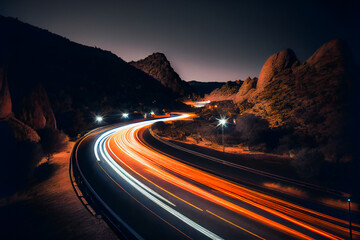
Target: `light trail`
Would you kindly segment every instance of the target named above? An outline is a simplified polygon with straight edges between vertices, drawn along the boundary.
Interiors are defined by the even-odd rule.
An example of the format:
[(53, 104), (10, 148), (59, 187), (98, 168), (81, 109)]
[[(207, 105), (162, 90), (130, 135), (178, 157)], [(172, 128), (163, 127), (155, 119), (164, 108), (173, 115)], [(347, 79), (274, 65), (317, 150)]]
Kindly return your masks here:
[[(121, 127), (102, 134), (96, 142), (94, 148), (95, 152), (100, 148), (100, 154), (102, 157), (107, 163), (118, 175), (142, 194), (150, 200), (179, 219), (200, 232), (211, 239), (223, 239), (190, 219), (179, 212), (170, 207), (158, 199), (161, 199), (170, 204), (174, 206), (171, 202), (161, 196), (136, 179), (132, 177), (129, 173), (114, 161), (107, 151), (106, 144), (104, 144), (108, 136), (114, 132), (120, 132), (127, 127)], [(96, 153), (97, 159), (100, 162), (99, 154)], [(172, 118), (175, 119), (180, 118), (185, 116), (183, 116)], [(151, 123), (157, 120), (147, 122), (147, 124)]]
[[(221, 208), (225, 208), (295, 237), (305, 239), (313, 238), (304, 233), (240, 206), (234, 202), (246, 203), (269, 214), (286, 221), (290, 226), (294, 224), (309, 231), (330, 239), (343, 239), (347, 232), (347, 228), (343, 226), (346, 222), (342, 220), (259, 192), (241, 186), (178, 161), (170, 157), (155, 151), (147, 146), (139, 137), (139, 132), (143, 129), (158, 121), (173, 121), (188, 118), (188, 114), (179, 116), (136, 123), (113, 129), (102, 134), (95, 142), (94, 150), (97, 161), (104, 161), (126, 182), (148, 199), (190, 226), (212, 239), (222, 239), (218, 235), (205, 228), (176, 210), (176, 205), (164, 197), (161, 193), (165, 193), (203, 212), (203, 207), (194, 204), (180, 196), (181, 192), (172, 192), (173, 188), (169, 189), (169, 184), (207, 201), (217, 204)], [(232, 222), (220, 217), (224, 221), (246, 232), (251, 232)], [(352, 231), (355, 236), (360, 237), (359, 231)], [(126, 154), (126, 162), (121, 158)], [(150, 186), (154, 187), (160, 191), (153, 190)], [(205, 211), (214, 215), (209, 209)], [(156, 183), (149, 178), (157, 179)], [(323, 228), (332, 231), (327, 233)], [(200, 186), (206, 186), (209, 191)], [(159, 181), (166, 184), (162, 186)], [(224, 196), (233, 199), (228, 200)], [(259, 236), (253, 232), (253, 236)], [(341, 236), (334, 235), (339, 233)]]

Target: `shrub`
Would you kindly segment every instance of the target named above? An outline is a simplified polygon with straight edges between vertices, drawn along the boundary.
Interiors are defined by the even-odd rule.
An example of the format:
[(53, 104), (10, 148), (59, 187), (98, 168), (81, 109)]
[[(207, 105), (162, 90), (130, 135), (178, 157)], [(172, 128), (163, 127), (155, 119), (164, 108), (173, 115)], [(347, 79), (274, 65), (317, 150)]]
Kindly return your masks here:
[(56, 129), (49, 128), (45, 128), (37, 131), (39, 135), (41, 140), (40, 141), (43, 151), (48, 161), (49, 161), (54, 153), (57, 153), (63, 151), (66, 147), (68, 143), (68, 138), (63, 132)]
[(321, 167), (322, 164), (324, 160), (324, 156), (323, 153), (316, 149), (306, 148), (304, 148), (295, 153), (295, 156), (291, 161), (292, 166), (295, 167), (295, 168), (297, 172), (301, 177), (308, 178), (314, 177), (318, 175), (320, 171)]
[(32, 174), (35, 168), (40, 161), (43, 155), (41, 147), (39, 143), (28, 141), (24, 141), (18, 142), (14, 137), (13, 129), (12, 131), (6, 122), (0, 122), (0, 150), (1, 154), (0, 163), (1, 164), (0, 171), (0, 198), (11, 194), (24, 187), (28, 181)]

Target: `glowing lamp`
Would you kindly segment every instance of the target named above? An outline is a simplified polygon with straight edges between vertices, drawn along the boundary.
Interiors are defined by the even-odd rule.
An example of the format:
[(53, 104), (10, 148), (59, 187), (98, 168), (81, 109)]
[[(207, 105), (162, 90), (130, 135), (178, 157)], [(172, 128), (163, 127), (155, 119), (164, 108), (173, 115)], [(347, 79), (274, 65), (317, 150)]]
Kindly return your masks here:
[(96, 120), (95, 118), (96, 122), (101, 123), (103, 121), (103, 117), (101, 116), (96, 116)]

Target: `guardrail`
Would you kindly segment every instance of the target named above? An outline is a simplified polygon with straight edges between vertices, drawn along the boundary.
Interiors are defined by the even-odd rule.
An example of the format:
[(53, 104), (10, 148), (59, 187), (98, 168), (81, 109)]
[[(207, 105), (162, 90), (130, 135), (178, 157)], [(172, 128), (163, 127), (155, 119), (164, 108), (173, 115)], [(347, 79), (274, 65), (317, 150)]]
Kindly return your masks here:
[[(88, 132), (81, 137), (75, 144), (70, 157), (69, 170), (69, 174), (72, 186), (77, 196), (83, 205), (92, 216), (103, 219), (115, 233), (120, 239), (132, 240), (133, 239), (142, 239), (142, 237), (140, 236), (127, 225), (101, 198), (95, 191), (86, 179), (81, 170), (78, 163), (76, 154), (78, 147), (82, 140), (91, 134), (97, 131), (104, 129), (108, 127), (119, 126), (130, 123), (129, 122), (119, 125), (118, 123), (99, 127)], [(141, 119), (141, 121), (148, 121), (153, 119)], [(133, 120), (132, 122), (137, 122), (137, 120)]]
[(95, 191), (88, 182), (79, 167), (76, 154), (78, 146), (82, 139), (86, 137), (86, 135), (76, 142), (73, 149), (70, 157), (69, 170), (69, 174), (72, 186), (77, 196), (83, 205), (91, 215), (99, 219), (103, 219), (120, 239), (132, 240), (133, 239), (142, 239), (136, 233), (131, 230), (123, 220), (112, 211), (109, 207), (101, 198)]

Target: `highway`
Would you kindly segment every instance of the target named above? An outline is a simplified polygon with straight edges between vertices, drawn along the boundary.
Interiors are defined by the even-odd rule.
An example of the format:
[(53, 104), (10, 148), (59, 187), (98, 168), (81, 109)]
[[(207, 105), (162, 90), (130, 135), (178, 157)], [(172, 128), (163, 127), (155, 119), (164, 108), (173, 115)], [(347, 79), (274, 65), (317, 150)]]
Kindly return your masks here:
[[(88, 134), (80, 140), (73, 151), (75, 164), (95, 195), (99, 198), (104, 206), (126, 230), (125, 238), (142, 239), (349, 239), (349, 232), (346, 212), (325, 207), (309, 199), (284, 194), (264, 188), (263, 182), (280, 181), (302, 188), (315, 195), (324, 190), (310, 184), (304, 185), (300, 182), (265, 172), (245, 167), (232, 162), (174, 145), (153, 137), (148, 130), (149, 126), (158, 121), (174, 121), (188, 118), (187, 113), (163, 119), (156, 119), (119, 126), (112, 126), (99, 129)], [(360, 239), (360, 226), (355, 219), (352, 225), (352, 239)]]

